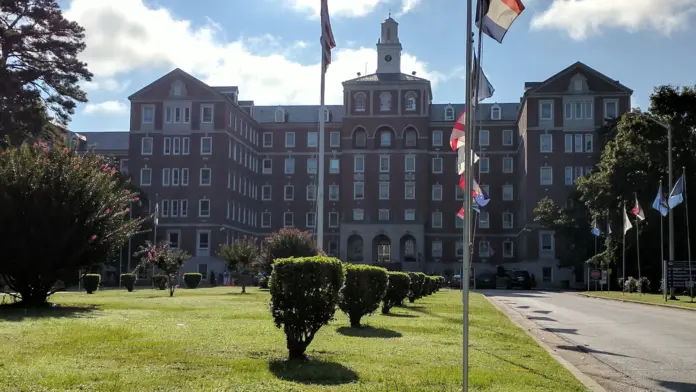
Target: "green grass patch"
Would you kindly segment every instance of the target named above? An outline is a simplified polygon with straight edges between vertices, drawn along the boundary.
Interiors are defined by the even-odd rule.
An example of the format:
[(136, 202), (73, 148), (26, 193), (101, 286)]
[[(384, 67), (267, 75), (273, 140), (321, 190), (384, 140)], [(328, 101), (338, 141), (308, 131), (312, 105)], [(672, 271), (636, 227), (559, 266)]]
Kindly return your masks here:
[[(11, 386), (12, 390), (69, 391), (290, 391), (358, 391), (381, 392), (417, 391), (459, 391), (461, 387), (461, 292), (445, 290), (402, 307), (394, 308), (391, 317), (377, 314), (363, 319), (366, 329), (351, 329), (346, 315), (337, 311), (337, 320), (322, 329), (308, 350), (309, 363), (287, 363), (284, 332), (274, 327), (268, 306), (269, 292), (250, 288), (249, 294), (240, 295), (237, 288), (220, 287), (192, 290), (178, 290), (175, 297), (169, 298), (166, 292), (151, 290), (125, 291), (103, 290), (91, 295), (80, 293), (60, 293), (52, 299), (62, 308), (27, 312), (14, 309), (0, 309), (0, 339), (3, 343), (0, 359), (0, 385)], [(472, 391), (501, 391), (568, 392), (585, 390), (580, 383), (532, 340), (478, 294), (471, 294), (470, 385)]]
[(612, 292), (585, 292), (586, 295), (590, 296), (620, 300), (629, 300), (647, 303), (664, 304), (673, 306), (677, 306), (689, 308), (696, 308), (696, 302), (692, 302), (691, 298), (687, 296), (677, 296), (677, 300), (668, 300), (666, 303), (662, 294), (646, 294), (634, 293)]

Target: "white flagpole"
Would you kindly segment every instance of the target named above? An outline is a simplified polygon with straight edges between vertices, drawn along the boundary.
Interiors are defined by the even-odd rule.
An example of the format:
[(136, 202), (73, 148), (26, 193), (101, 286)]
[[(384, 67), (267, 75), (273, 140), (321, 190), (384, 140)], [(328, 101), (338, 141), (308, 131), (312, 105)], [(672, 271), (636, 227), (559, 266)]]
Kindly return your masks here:
[(685, 170), (684, 166), (682, 171), (683, 185), (683, 190), (685, 207), (686, 219), (687, 243), (688, 266), (689, 274), (689, 288), (690, 296), (693, 302), (694, 295), (693, 288), (692, 268), (692, 264), (690, 240), (690, 232), (689, 217), (688, 202), (686, 181)]
[(622, 279), (623, 277), (622, 283), (623, 287), (622, 288), (622, 292), (625, 291), (626, 271), (626, 203), (624, 200), (623, 207), (622, 215), (623, 225), (623, 243), (622, 268)]
[(317, 226), (317, 248), (319, 251), (323, 250), (324, 240), (324, 186), (325, 148), (324, 144), (325, 122), (325, 75), (326, 69), (324, 61), (324, 40), (323, 35), (324, 28), (322, 23), (322, 36), (321, 40), (322, 44), (322, 53), (320, 91), (320, 106), (319, 121), (318, 142), (319, 146), (318, 157), (318, 172), (317, 207), (316, 228)]
[(659, 192), (659, 203), (660, 211), (659, 209), (660, 217), (660, 236), (661, 240), (660, 244), (661, 254), (662, 280), (662, 286), (664, 301), (666, 302), (668, 299), (667, 293), (668, 289), (667, 274), (667, 266), (666, 262), (664, 258), (664, 217), (661, 211), (663, 207), (662, 202), (663, 198), (662, 181), (660, 179)]
[[(641, 271), (640, 256), (639, 235), (639, 228), (640, 218), (636, 215), (636, 234), (637, 256), (638, 278), (639, 281), (641, 278)], [(634, 195), (635, 201), (637, 206), (639, 206), (638, 200), (636, 191), (635, 193), (634, 191)]]

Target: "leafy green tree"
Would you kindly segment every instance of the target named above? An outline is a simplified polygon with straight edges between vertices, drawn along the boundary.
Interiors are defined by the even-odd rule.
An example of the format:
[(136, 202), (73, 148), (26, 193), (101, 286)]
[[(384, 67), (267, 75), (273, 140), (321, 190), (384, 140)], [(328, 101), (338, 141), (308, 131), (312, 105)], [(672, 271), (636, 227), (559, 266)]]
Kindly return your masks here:
[(256, 243), (256, 239), (248, 238), (245, 235), (242, 239), (238, 239), (230, 244), (225, 244), (220, 247), (219, 256), (227, 262), (228, 268), (231, 271), (236, 272), (239, 277), (242, 284), (242, 293), (246, 293), (246, 280), (241, 276), (250, 272), (250, 268), (257, 259), (259, 255), (259, 248)]
[(74, 112), (77, 102), (87, 102), (86, 93), (79, 86), (80, 81), (90, 81), (92, 76), (85, 63), (78, 60), (77, 56), (85, 49), (84, 38), (84, 29), (76, 23), (65, 19), (59, 6), (57, 0), (3, 0), (0, 4), (0, 134), (9, 136), (12, 143), (17, 144), (30, 138), (43, 137), (46, 132), (54, 131), (50, 122), (51, 119), (62, 125), (66, 125)]
[(265, 246), (255, 265), (267, 273), (271, 273), (274, 260), (282, 258), (295, 257), (305, 257), (314, 256), (318, 254), (315, 240), (312, 233), (294, 228), (283, 228), (277, 232), (273, 233), (265, 239)]
[(169, 242), (164, 241), (157, 244), (148, 241), (134, 254), (142, 260), (135, 269), (136, 276), (138, 270), (150, 266), (156, 267), (163, 272), (166, 277), (169, 290), (170, 297), (173, 297), (175, 290), (178, 286), (173, 284), (173, 279), (177, 277), (183, 265), (191, 256), (185, 251), (171, 248)]
[(77, 272), (104, 262), (117, 252), (129, 237), (138, 231), (143, 219), (127, 219), (130, 203), (139, 196), (124, 187), (115, 168), (109, 166), (102, 157), (95, 155), (82, 156), (67, 149), (51, 149), (45, 144), (38, 143), (32, 146), (25, 144), (18, 148), (9, 147), (0, 152), (0, 222), (0, 238), (4, 239), (3, 256), (0, 260), (0, 276), (25, 307), (44, 307), (50, 295), (76, 283), (80, 277)]

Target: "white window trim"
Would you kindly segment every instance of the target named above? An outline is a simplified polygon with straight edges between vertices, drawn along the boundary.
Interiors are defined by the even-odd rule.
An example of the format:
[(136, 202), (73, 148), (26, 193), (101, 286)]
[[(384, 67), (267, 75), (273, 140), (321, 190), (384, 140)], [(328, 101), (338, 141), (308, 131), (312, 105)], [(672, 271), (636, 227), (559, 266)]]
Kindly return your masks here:
[[(328, 197), (330, 201), (338, 201), (340, 198), (340, 190), (339, 185), (333, 184), (331, 185), (329, 185), (329, 190)], [(332, 189), (336, 189), (335, 196), (334, 198), (332, 195)]]
[[(540, 169), (540, 185), (553, 185), (553, 167), (549, 166), (541, 166)], [(550, 181), (547, 183), (545, 183), (543, 177), (543, 173), (544, 169), (549, 169), (550, 173), (551, 173), (550, 177)]]
[[(480, 157), (479, 160), (479, 173), (489, 173), (490, 171), (490, 161), (489, 157)], [(487, 163), (484, 165), (483, 164), (484, 161)], [(487, 170), (483, 170), (483, 169), (485, 165), (485, 169)]]
[[(284, 212), (283, 215), (283, 227), (294, 227), (294, 216), (293, 212)], [(290, 216), (292, 221), (290, 225), (287, 225), (287, 221), (286, 217), (289, 216)]]
[[(542, 121), (553, 121), (554, 119), (554, 102), (550, 100), (541, 100), (543, 101), (539, 101), (539, 119)], [(550, 105), (550, 117), (548, 118), (544, 118), (543, 115), (543, 105), (544, 105), (546, 104)]]
[[(340, 147), (341, 141), (341, 136), (340, 132), (331, 131), (329, 137), (330, 144), (328, 145), (331, 147)], [(338, 143), (333, 143), (333, 136), (336, 135), (337, 135)]]
[[(431, 213), (431, 227), (434, 228), (443, 228), (443, 213), (439, 211), (436, 211)], [(439, 217), (439, 223), (437, 224), (436, 225), (437, 221), (436, 217)]]
[(444, 121), (454, 121), (456, 116), (454, 108), (451, 106), (449, 106), (445, 108), (444, 115)]
[[(314, 148), (318, 147), (318, 132), (314, 131), (309, 131), (307, 134), (307, 147), (310, 148)], [(313, 143), (309, 143), (311, 142), (310, 137), (310, 135), (314, 135), (315, 137), (315, 142)]]
[[(389, 200), (390, 198), (390, 183), (388, 182), (381, 182), (379, 183), (378, 194), (379, 200)], [(381, 190), (382, 190), (382, 186), (386, 186), (386, 195), (383, 196)]]
[[(541, 231), (540, 230), (538, 239), (539, 241), (539, 253), (542, 254), (553, 254), (555, 251), (555, 246), (554, 235), (553, 231)], [(542, 247), (543, 242), (542, 239), (544, 235), (550, 235), (551, 239), (551, 249), (549, 250), (543, 250)]]
[[(357, 182), (353, 182), (353, 199), (356, 200), (363, 200), (365, 195), (365, 187), (364, 182), (360, 181), (355, 181)], [(359, 187), (357, 186), (361, 186), (362, 188), (362, 193), (361, 197), (357, 197), (356, 194), (357, 194), (356, 189)]]
[[(415, 221), (416, 219), (416, 213), (415, 209), (405, 209), (404, 212), (404, 220), (407, 221)], [(412, 219), (408, 219), (409, 215), (410, 215), (414, 218)]]
[[(181, 230), (171, 229), (173, 230), (167, 230), (166, 233), (166, 239), (172, 249), (180, 249), (181, 247)], [(171, 246), (171, 234), (177, 234), (178, 236), (178, 241), (177, 246)]]
[[(514, 256), (514, 242), (509, 240), (504, 240), (506, 241), (503, 241), (502, 249), (502, 253), (504, 258), (513, 258)], [(508, 244), (510, 245), (510, 252), (508, 253), (506, 253), (505, 249), (505, 245)]]
[[(505, 129), (502, 133), (502, 145), (505, 146), (513, 146), (514, 144), (514, 131), (509, 129)], [(509, 135), (509, 142), (506, 142), (506, 135)]]
[[(328, 213), (328, 226), (331, 227), (339, 227), (340, 224), (339, 219), (339, 213), (337, 212), (332, 212), (334, 211)], [(335, 224), (332, 224), (332, 217), (335, 217)]]
[[(432, 146), (435, 147), (442, 147), (444, 144), (444, 134), (442, 130), (434, 130), (432, 134)], [(439, 143), (438, 141), (439, 138)]]
[[(443, 173), (443, 158), (441, 157), (433, 157), (432, 160), (432, 173), (436, 174), (440, 174)], [(435, 162), (439, 162), (439, 166), (440, 166), (439, 170), (436, 170), (436, 166)]]
[[(273, 147), (273, 133), (271, 132), (264, 132), (262, 137), (263, 147)], [(270, 139), (268, 143), (266, 143), (266, 139), (267, 135)]]
[[(262, 186), (262, 191), (261, 193), (262, 197), (262, 201), (268, 201), (272, 200), (272, 186), (267, 184), (263, 185)], [(265, 189), (268, 189), (268, 197), (266, 197)]]
[[(404, 185), (404, 199), (407, 200), (415, 200), (416, 196), (416, 193), (415, 182), (405, 182)], [(413, 197), (408, 197), (408, 193), (407, 191), (408, 187), (413, 187), (413, 191), (412, 193)]]
[[(514, 171), (514, 159), (511, 157), (503, 157), (502, 168), (502, 172), (505, 173), (513, 173)], [(506, 169), (506, 162), (509, 162), (509, 169)]]
[[(416, 171), (416, 156), (414, 155), (405, 155), (404, 158), (404, 171), (407, 173), (412, 173)], [(412, 161), (412, 167), (410, 170), (408, 161)]]
[[(313, 212), (306, 212), (305, 219), (305, 226), (309, 228), (312, 228), (316, 227), (317, 220), (316, 219), (316, 214)], [(313, 221), (312, 223), (310, 217), (312, 217), (312, 216), (314, 217)]]
[[(353, 164), (354, 169), (354, 173), (364, 173), (365, 169), (365, 156), (363, 155), (355, 155), (354, 158), (354, 166)], [(358, 165), (356, 164), (359, 159), (362, 163), (362, 168), (358, 168)]]
[[(199, 199), (198, 212), (198, 216), (201, 217), (210, 217), (211, 215), (212, 204), (210, 200), (211, 199)], [(202, 212), (202, 204), (203, 202), (207, 202), (208, 204), (208, 213), (207, 215), (203, 215)]]
[[(270, 228), (272, 225), (271, 217), (272, 218), (271, 212), (268, 212), (266, 211), (261, 213), (261, 227), (264, 228)], [(264, 217), (267, 216), (268, 218), (268, 224), (265, 224), (264, 221)]]
[(574, 135), (572, 134), (565, 134), (564, 137), (564, 152), (567, 153), (573, 153), (574, 147)]
[(619, 103), (618, 99), (605, 99), (603, 103), (603, 107), (604, 111), (603, 114), (604, 119), (608, 118), (607, 113), (607, 108), (608, 104), (613, 103), (615, 104), (616, 112), (616, 116), (618, 119), (619, 113)]
[[(285, 135), (285, 147), (288, 148), (295, 148), (296, 146), (296, 137), (295, 132), (286, 132)], [(292, 136), (292, 143), (289, 143), (289, 137)]]
[[(510, 229), (514, 228), (514, 214), (511, 212), (503, 212), (501, 216), (503, 229)], [(506, 226), (506, 220), (505, 218), (509, 216), (510, 218), (510, 224)]]
[(571, 120), (573, 119), (574, 103), (572, 102), (565, 102), (564, 107), (564, 119), (567, 120)]
[(488, 229), (490, 226), (490, 215), (488, 211), (481, 211), (478, 215), (478, 224), (479, 228), (484, 229)]
[[(273, 160), (270, 158), (264, 158), (262, 161), (262, 174), (272, 174), (272, 172)], [(270, 167), (266, 168), (265, 164), (266, 162), (270, 162)]]
[(574, 170), (572, 166), (566, 166), (564, 169), (564, 184), (567, 185), (573, 185), (574, 181)]
[[(286, 157), (284, 160), (284, 174), (294, 174), (295, 172), (295, 159), (292, 157)], [(288, 166), (288, 162), (292, 162), (292, 170), (289, 170)]]
[[(540, 137), (540, 152), (543, 153), (552, 153), (553, 151), (553, 138), (552, 134), (541, 134)], [(547, 150), (544, 149), (544, 140), (547, 136), (550, 140), (549, 145), (549, 149)]]
[[(204, 124), (212, 124), (214, 121), (214, 114), (215, 116), (214, 109), (214, 105), (210, 104), (203, 104), (205, 105), (201, 105), (201, 123)], [(204, 116), (204, 112), (207, 107), (211, 110), (211, 116), (210, 121), (205, 121)]]
[(284, 123), (285, 121), (285, 116), (286, 112), (281, 108), (277, 108), (274, 113), (274, 122), (277, 123)]
[[(505, 201), (513, 201), (514, 199), (514, 185), (510, 184), (506, 184), (502, 186), (502, 200)], [(512, 196), (509, 198), (506, 197), (506, 189), (511, 189)]]
[(171, 173), (171, 169), (169, 168), (163, 168), (162, 171), (162, 186), (168, 186), (170, 185)]
[[(494, 105), (491, 107), (491, 111), (490, 116), (491, 120), (501, 120), (502, 116), (502, 110), (500, 106), (498, 105)], [(493, 114), (497, 113), (497, 116)]]
[[(210, 168), (201, 168), (199, 171), (199, 186), (211, 186), (212, 182), (212, 169)], [(209, 180), (210, 181), (206, 184), (203, 183), (203, 174), (204, 170), (207, 170), (209, 174), (208, 178)]]
[[(140, 185), (143, 186), (151, 186), (152, 184), (152, 169), (150, 168), (141, 168), (140, 173)], [(146, 172), (150, 173), (149, 174), (149, 180), (147, 183), (143, 182), (144, 175), (142, 174)]]
[(355, 111), (358, 112), (365, 112), (366, 110), (366, 98), (367, 98), (366, 94), (362, 92), (357, 92), (354, 97), (355, 101)]
[[(434, 201), (442, 201), (443, 197), (443, 186), (439, 184), (433, 184), (431, 188), (431, 200)], [(439, 189), (439, 197), (436, 197), (436, 194)]]
[[(295, 192), (294, 191), (294, 186), (292, 185), (284, 185), (283, 192), (283, 200), (286, 201), (293, 201)], [(288, 189), (291, 189), (292, 191), (290, 195), (290, 197), (288, 197)]]
[[(212, 245), (212, 239), (211, 230), (197, 230), (196, 233), (196, 249), (198, 257), (204, 255), (200, 253), (209, 253), (211, 249)], [(204, 234), (202, 233), (207, 233), (208, 237), (208, 247), (206, 248), (201, 248), (200, 238), (200, 234)]]
[[(142, 106), (141, 115), (141, 123), (144, 124), (154, 124), (155, 120), (155, 114), (156, 116), (155, 110), (155, 106), (153, 105), (144, 105)], [(148, 110), (148, 109), (152, 111), (151, 121), (145, 121), (145, 111)]]
[[(391, 164), (391, 160), (389, 155), (380, 155), (379, 158), (379, 172), (382, 173), (388, 173), (390, 172)], [(383, 160), (387, 163), (386, 168), (382, 168), (382, 164)]]
[[(594, 143), (593, 134), (589, 133), (586, 133), (584, 137), (584, 142), (585, 152), (588, 153), (592, 153), (594, 150)], [(589, 150), (588, 147), (588, 141), (590, 145), (590, 146)]]
[[(486, 147), (490, 146), (490, 134), (489, 130), (484, 129), (480, 129), (482, 130), (479, 130), (479, 135), (478, 145), (481, 147)], [(485, 144), (482, 142), (484, 138), (483, 135), (485, 135)]]
[[(207, 136), (205, 137), (201, 137), (200, 154), (201, 155), (212, 155), (213, 144), (212, 141), (212, 137)], [(208, 152), (205, 152), (204, 149), (204, 143), (206, 140), (210, 142), (210, 148)]]
[[(141, 155), (153, 155), (154, 145), (153, 138), (151, 137), (143, 137), (141, 140)], [(145, 142), (149, 140), (150, 146), (150, 151), (148, 152), (145, 151)]]

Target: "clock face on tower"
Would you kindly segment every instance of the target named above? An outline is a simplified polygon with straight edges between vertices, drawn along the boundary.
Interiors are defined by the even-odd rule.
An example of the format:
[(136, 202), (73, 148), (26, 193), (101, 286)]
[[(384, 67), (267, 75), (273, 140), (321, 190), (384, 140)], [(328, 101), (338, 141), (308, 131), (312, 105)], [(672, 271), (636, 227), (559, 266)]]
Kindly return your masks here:
[(390, 55), (386, 55), (384, 58), (386, 62), (390, 62), (392, 60), (392, 56)]

